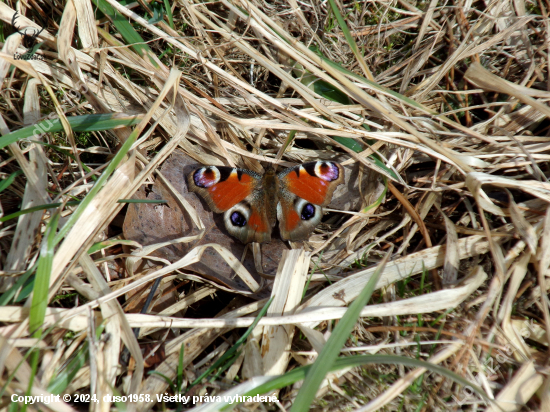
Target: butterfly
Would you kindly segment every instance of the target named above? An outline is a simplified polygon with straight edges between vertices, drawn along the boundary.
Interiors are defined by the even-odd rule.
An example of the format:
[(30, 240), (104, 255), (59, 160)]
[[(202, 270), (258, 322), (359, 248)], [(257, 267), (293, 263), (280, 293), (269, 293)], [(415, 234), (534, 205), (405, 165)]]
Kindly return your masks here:
[(216, 166), (207, 166), (196, 169), (187, 176), (189, 190), (202, 196), (214, 213), (224, 213), (224, 221), (227, 231), (244, 243), (256, 242), (261, 243), (270, 241), (272, 229), (278, 218), (281, 237), (285, 240), (297, 241), (307, 239), (324, 214), (322, 207), (328, 205), (337, 186), (344, 182), (344, 169), (340, 164), (330, 161), (316, 161), (295, 166), (276, 173), (272, 167), (268, 167), (263, 175), (245, 169)]

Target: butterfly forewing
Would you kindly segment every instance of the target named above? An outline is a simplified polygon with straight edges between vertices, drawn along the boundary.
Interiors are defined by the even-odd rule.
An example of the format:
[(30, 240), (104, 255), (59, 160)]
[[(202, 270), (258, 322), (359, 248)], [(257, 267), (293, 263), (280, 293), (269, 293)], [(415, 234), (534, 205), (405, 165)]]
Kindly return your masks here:
[(316, 205), (324, 206), (330, 203), (334, 190), (344, 179), (344, 174), (343, 167), (337, 163), (328, 161), (318, 161), (303, 164), (283, 171), (278, 175), (284, 187), (293, 194), (306, 200)]
[(188, 182), (190, 190), (200, 194), (207, 202), (212, 210), (217, 213), (224, 212), (231, 208), (248, 197), (253, 191), (261, 177), (255, 173), (250, 171), (228, 167), (212, 166), (197, 169), (188, 175)]

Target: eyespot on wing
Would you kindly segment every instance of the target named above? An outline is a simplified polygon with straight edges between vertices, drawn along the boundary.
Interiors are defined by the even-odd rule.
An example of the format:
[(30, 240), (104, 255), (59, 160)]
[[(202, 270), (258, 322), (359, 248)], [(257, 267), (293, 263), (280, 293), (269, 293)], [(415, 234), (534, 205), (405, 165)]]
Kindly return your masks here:
[(344, 181), (344, 170), (342, 166), (337, 163), (328, 161), (317, 161), (303, 164), (283, 171), (279, 176), (287, 190), (299, 197), (304, 199), (316, 205), (326, 206), (330, 202), (335, 188)]
[(251, 194), (255, 187), (259, 178), (251, 172), (229, 167), (211, 166), (201, 168), (197, 169), (190, 174), (188, 179), (189, 185), (189, 189), (200, 194), (207, 202), (213, 211), (219, 213), (224, 212), (243, 200)]

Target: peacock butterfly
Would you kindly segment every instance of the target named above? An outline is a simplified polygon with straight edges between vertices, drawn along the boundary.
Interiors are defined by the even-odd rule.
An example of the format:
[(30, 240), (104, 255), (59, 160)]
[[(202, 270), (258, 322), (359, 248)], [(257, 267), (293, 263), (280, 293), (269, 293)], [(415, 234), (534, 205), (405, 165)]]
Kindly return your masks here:
[(330, 203), (334, 189), (344, 181), (344, 169), (340, 164), (330, 161), (316, 161), (295, 166), (276, 173), (272, 167), (268, 167), (263, 175), (244, 169), (216, 166), (207, 166), (196, 169), (187, 176), (189, 190), (201, 195), (214, 213), (224, 213), (224, 223), (229, 233), (245, 243), (254, 242), (270, 242), (272, 229), (278, 218), (281, 237), (285, 240), (297, 241), (307, 239), (315, 227), (321, 220), (323, 213), (322, 207)]

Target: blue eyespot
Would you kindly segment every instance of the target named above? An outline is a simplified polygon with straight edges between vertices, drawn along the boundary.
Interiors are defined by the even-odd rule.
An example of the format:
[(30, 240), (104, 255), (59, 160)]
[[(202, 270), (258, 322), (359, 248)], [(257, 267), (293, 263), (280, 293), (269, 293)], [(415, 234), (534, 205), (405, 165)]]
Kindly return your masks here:
[(235, 211), (231, 214), (230, 218), (231, 222), (234, 226), (242, 227), (245, 226), (247, 222), (245, 216), (241, 213), (237, 211)]
[(315, 208), (311, 203), (307, 203), (303, 208), (301, 212), (301, 219), (304, 220), (308, 220), (315, 216)]

